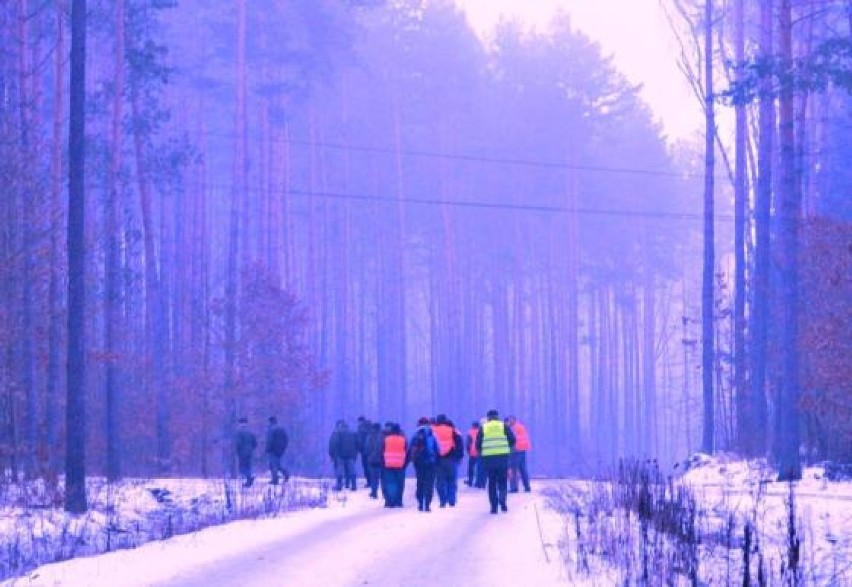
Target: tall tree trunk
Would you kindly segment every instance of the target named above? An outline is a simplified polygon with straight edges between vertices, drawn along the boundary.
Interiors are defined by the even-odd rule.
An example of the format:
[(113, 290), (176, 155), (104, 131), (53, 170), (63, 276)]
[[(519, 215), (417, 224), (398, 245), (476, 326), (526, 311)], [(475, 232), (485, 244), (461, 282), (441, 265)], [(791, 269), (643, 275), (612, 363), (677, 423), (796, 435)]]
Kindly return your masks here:
[(713, 88), (713, 0), (705, 0), (704, 20), (705, 30), (704, 58), (705, 118), (705, 174), (704, 197), (704, 245), (702, 291), (702, 375), (703, 397), (703, 421), (702, 450), (710, 455), (714, 450), (714, 394), (713, 385), (715, 348), (714, 343), (714, 282), (715, 264), (714, 241), (714, 189), (715, 155), (714, 145), (715, 131), (715, 116)]
[[(779, 428), (777, 435), (775, 454), (779, 470), (779, 480), (797, 480), (801, 478), (801, 466), (799, 454), (799, 407), (798, 322), (798, 235), (801, 201), (799, 175), (796, 165), (794, 117), (794, 88), (788, 83), (781, 87), (779, 106), (780, 193), (778, 238), (780, 247), (780, 293), (781, 313), (780, 384), (778, 392)], [(792, 9), (791, 0), (781, 0), (779, 10), (779, 53), (784, 66), (792, 68), (793, 59), (792, 42)]]
[(655, 288), (655, 279), (651, 267), (651, 262), (649, 258), (644, 265), (643, 276), (644, 280), (642, 306), (643, 331), (642, 346), (642, 380), (643, 398), (642, 402), (643, 416), (642, 438), (641, 445), (646, 455), (659, 455), (657, 408), (657, 368)]
[[(566, 331), (564, 335), (566, 348), (567, 420), (566, 451), (567, 455), (566, 465), (570, 466), (577, 461), (581, 451), (580, 391), (579, 314), (579, 254), (578, 235), (579, 231), (578, 212), (579, 174), (571, 171), (568, 180), (567, 239), (565, 256), (567, 261), (566, 274)], [(573, 149), (568, 162), (576, 165), (576, 153)], [(520, 321), (517, 328), (524, 330)]]
[(86, 367), (85, 344), (85, 265), (86, 257), (85, 234), (85, 118), (86, 0), (72, 0), (71, 9), (70, 105), (69, 114), (69, 186), (68, 255), (68, 329), (66, 427), (66, 482), (64, 506), (66, 511), (73, 513), (82, 513), (87, 510), (85, 452), (86, 419), (85, 384)]
[(107, 479), (118, 480), (121, 474), (121, 442), (119, 360), (121, 352), (118, 334), (124, 330), (121, 324), (121, 256), (120, 252), (121, 226), (120, 216), (123, 120), (124, 88), (125, 17), (124, 0), (115, 0), (114, 7), (115, 42), (113, 60), (114, 90), (112, 108), (109, 191), (105, 213), (105, 230), (107, 242), (105, 269), (105, 325), (104, 340), (106, 356), (105, 371), (106, 425)]
[(622, 332), (621, 351), (621, 360), (623, 381), (622, 390), (624, 412), (622, 431), (622, 447), (619, 454), (634, 456), (640, 456), (640, 447), (638, 441), (638, 428), (640, 424), (638, 416), (641, 406), (637, 398), (637, 389), (638, 385), (635, 366), (636, 349), (635, 342), (638, 338), (637, 321), (635, 317), (637, 303), (632, 280), (623, 286), (625, 288), (623, 306), (620, 324)]
[[(144, 143), (139, 123), (134, 128), (134, 148), (136, 164), (136, 175), (140, 197), (140, 205), (142, 217), (145, 266), (145, 387), (156, 397), (156, 440), (157, 468), (161, 472), (168, 468), (170, 457), (170, 440), (168, 434), (168, 397), (161, 366), (165, 364), (163, 333), (163, 308), (161, 287), (155, 242), (152, 196), (153, 188), (149, 177)], [(140, 120), (143, 115), (142, 111), (139, 81), (132, 78), (131, 89), (131, 106), (133, 120)]]
[(63, 227), (63, 215), (62, 192), (63, 150), (62, 143), (65, 108), (65, 23), (66, 1), (58, 0), (56, 8), (56, 33), (54, 54), (53, 125), (51, 156), (51, 183), (50, 230), (51, 239), (50, 252), (50, 277), (48, 293), (49, 328), (45, 423), (49, 470), (53, 471), (58, 469), (58, 457), (57, 452), (59, 424), (58, 420), (59, 392), (61, 388), (60, 350), (62, 343), (61, 296), (60, 285), (62, 278), (60, 263), (61, 252), (60, 232)]
[(605, 334), (604, 338), (608, 359), (602, 366), (606, 373), (607, 380), (606, 391), (607, 412), (606, 416), (607, 428), (606, 437), (607, 457), (608, 463), (613, 463), (617, 460), (619, 445), (622, 437), (620, 433), (621, 427), (619, 392), (619, 370), (618, 366), (619, 350), (618, 307), (615, 297), (615, 286), (605, 288), (604, 306), (601, 312)]
[(233, 477), (235, 473), (235, 456), (231, 442), (237, 417), (236, 378), (236, 344), (237, 322), (238, 274), (240, 243), (240, 230), (242, 205), (246, 183), (247, 134), (246, 105), (246, 0), (238, 0), (237, 45), (237, 75), (235, 125), (235, 148), (229, 226), (228, 249), (225, 290), (224, 398), (225, 404), (222, 440), (224, 467)]
[[(769, 312), (770, 306), (770, 219), (772, 195), (772, 174), (775, 125), (775, 111), (771, 80), (765, 78), (760, 84), (758, 154), (758, 169), (755, 202), (755, 253), (753, 288), (753, 306), (751, 314), (751, 407), (750, 412), (751, 446), (755, 455), (763, 455), (766, 449), (767, 422), (766, 387)], [(760, 7), (760, 59), (771, 59), (773, 52), (773, 0), (762, 0)]]
[[(34, 204), (25, 200), (23, 194), (27, 192), (34, 179), (32, 172), (25, 168), (22, 172), (23, 178), (21, 208), (21, 232), (23, 256), (22, 261), (22, 311), (21, 342), (22, 376), (21, 383), (26, 396), (26, 406), (22, 463), (25, 473), (31, 476), (34, 472), (35, 454), (38, 437), (39, 406), (37, 384), (37, 377), (35, 317), (35, 304), (33, 283), (36, 279), (34, 268)], [(29, 1), (21, 0), (18, 5), (19, 66), (20, 148), (24, 159), (28, 161), (34, 152), (35, 128), (33, 117), (35, 97), (33, 87), (36, 78), (30, 59), (30, 26)]]
[[(734, 304), (733, 326), (734, 330), (733, 368), (734, 372), (734, 391), (736, 398), (737, 443), (746, 455), (755, 455), (750, 432), (751, 425), (750, 394), (747, 386), (746, 369), (747, 362), (745, 341), (746, 311), (746, 212), (748, 199), (747, 164), (747, 144), (748, 134), (746, 105), (742, 102), (735, 105), (735, 174), (734, 197), (735, 204), (734, 221), (735, 255)], [(735, 47), (736, 81), (742, 83), (745, 71), (744, 0), (735, 0), (734, 9), (734, 41)]]

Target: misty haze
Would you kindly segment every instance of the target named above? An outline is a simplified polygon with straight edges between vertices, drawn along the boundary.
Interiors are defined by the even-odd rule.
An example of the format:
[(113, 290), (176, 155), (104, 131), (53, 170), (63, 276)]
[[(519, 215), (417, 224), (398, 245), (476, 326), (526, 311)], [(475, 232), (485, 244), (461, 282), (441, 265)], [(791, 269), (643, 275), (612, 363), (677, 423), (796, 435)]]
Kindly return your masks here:
[[(9, 0), (0, 6), (0, 531), (0, 585), (262, 585), (737, 584), (840, 585), (852, 580), (852, 387), (852, 172), (850, 166), (852, 3), (803, 0), (248, 0)], [(433, 556), (391, 564), (404, 547), (440, 539), (442, 528), (454, 534)], [(201, 549), (172, 536), (196, 532)], [(163, 561), (158, 570), (139, 562), (145, 553)]]

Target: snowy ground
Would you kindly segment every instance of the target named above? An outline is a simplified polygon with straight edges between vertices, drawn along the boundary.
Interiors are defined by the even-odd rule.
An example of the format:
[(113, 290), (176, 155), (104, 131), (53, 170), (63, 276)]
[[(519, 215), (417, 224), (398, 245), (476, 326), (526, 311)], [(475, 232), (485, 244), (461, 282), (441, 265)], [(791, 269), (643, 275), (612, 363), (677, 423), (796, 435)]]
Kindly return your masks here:
[[(763, 463), (738, 461), (721, 455), (712, 458), (698, 454), (690, 460), (688, 471), (673, 479), (662, 473), (663, 484), (650, 486), (650, 501), (643, 506), (656, 512), (654, 522), (669, 522), (669, 531), (658, 531), (654, 523), (643, 523), (636, 509), (616, 507), (624, 498), (624, 487), (615, 484), (574, 481), (557, 484), (551, 491), (552, 500), (565, 514), (565, 536), (562, 553), (571, 585), (579, 577), (599, 575), (602, 585), (643, 585), (643, 575), (650, 584), (688, 585), (691, 568), (698, 585), (743, 585), (747, 559), (750, 585), (757, 585), (760, 574), (767, 585), (852, 586), (852, 482), (828, 482), (821, 467), (807, 467), (802, 480), (792, 485), (773, 481), (777, 475)], [(746, 526), (752, 529), (746, 546)]]
[[(490, 516), (485, 492), (461, 486), (458, 506), (420, 514), (413, 505), (413, 479), (408, 479), (404, 509), (383, 509), (381, 500), (370, 500), (366, 491), (329, 493), (319, 507), (298, 511), (279, 509), (277, 517), (242, 520), (125, 550), (41, 566), (22, 577), (0, 582), (0, 586), (51, 585), (133, 586), (140, 585), (210, 586), (215, 585), (381, 586), (420, 585), (612, 585), (639, 584), (644, 564), (650, 584), (689, 584), (682, 566), (683, 545), (674, 545), (663, 532), (644, 533), (636, 518), (601, 497), (612, 493), (609, 483), (534, 480), (533, 494), (510, 494), (509, 512)], [(789, 485), (771, 482), (770, 472), (758, 465), (707, 457), (692, 459), (690, 470), (677, 481), (693, 491), (697, 499), (696, 527), (703, 540), (693, 549), (699, 585), (743, 584), (743, 525), (747, 520), (757, 529), (752, 550), (752, 584), (757, 584), (758, 552), (769, 584), (779, 584), (789, 557)], [(852, 482), (826, 482), (820, 468), (810, 468), (795, 488), (795, 525), (800, 544), (798, 579), (803, 585), (852, 585)], [(150, 487), (144, 486), (139, 495), (151, 494)], [(237, 493), (239, 500), (256, 499)], [(248, 495), (263, 495), (263, 487)]]
[(565, 584), (557, 543), (543, 540), (539, 520), (544, 514), (540, 497), (534, 494), (511, 495), (509, 512), (491, 516), (484, 491), (462, 488), (457, 506), (420, 513), (412, 505), (413, 482), (406, 483), (406, 508), (384, 509), (381, 500), (370, 500), (366, 491), (344, 492), (329, 500), (328, 507), (287, 513), (277, 518), (240, 521), (124, 551), (43, 566), (24, 577), (0, 585), (119, 585), (123, 586), (160, 585), (206, 586), (215, 585), (307, 586), (464, 584), (471, 587), (515, 584), (552, 585)]

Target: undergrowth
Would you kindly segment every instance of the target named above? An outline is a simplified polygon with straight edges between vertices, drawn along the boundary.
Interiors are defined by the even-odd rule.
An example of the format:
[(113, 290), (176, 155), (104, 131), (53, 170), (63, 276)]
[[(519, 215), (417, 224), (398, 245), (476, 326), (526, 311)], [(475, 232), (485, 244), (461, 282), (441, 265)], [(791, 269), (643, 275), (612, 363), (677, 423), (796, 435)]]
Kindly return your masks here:
[(60, 482), (50, 483), (40, 480), (2, 484), (0, 507), (0, 580), (22, 575), (41, 565), (82, 556), (88, 556), (129, 548), (237, 520), (273, 517), (288, 511), (327, 506), (329, 496), (329, 483), (324, 480), (293, 479), (281, 486), (258, 486), (246, 490), (235, 480), (125, 480), (118, 483), (108, 483), (104, 480), (90, 479), (87, 484), (89, 511), (81, 515), (71, 515), (62, 510), (63, 487)]
[[(549, 505), (563, 515), (564, 538), (562, 552), (567, 571), (573, 576), (587, 576), (606, 571), (613, 585), (702, 585), (717, 584), (751, 586), (781, 585), (788, 586), (841, 584), (847, 570), (835, 552), (827, 560), (815, 561), (814, 550), (804, 546), (814, 542), (809, 525), (803, 522), (798, 506), (795, 484), (787, 484), (786, 499), (774, 498), (780, 511), (768, 513), (765, 477), (757, 479), (744, 490), (724, 490), (712, 496), (660, 472), (655, 461), (623, 461), (607, 478), (591, 482), (575, 482), (549, 491)], [(838, 569), (832, 575), (816, 571), (829, 563)]]

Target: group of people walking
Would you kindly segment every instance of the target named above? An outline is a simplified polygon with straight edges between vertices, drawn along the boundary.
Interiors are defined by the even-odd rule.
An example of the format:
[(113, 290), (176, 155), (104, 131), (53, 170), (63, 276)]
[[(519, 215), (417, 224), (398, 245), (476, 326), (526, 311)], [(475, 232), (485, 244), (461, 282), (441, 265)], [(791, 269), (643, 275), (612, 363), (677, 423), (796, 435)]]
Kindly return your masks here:
[[(283, 466), (282, 462), (283, 456), (286, 451), (289, 441), (287, 433), (279, 424), (276, 416), (269, 416), (265, 439), (264, 451), (271, 476), (271, 483), (277, 485), (281, 476), (285, 482), (289, 480), (290, 474)], [(238, 420), (238, 427), (235, 438), (235, 448), (240, 476), (244, 478), (244, 487), (250, 487), (253, 483), (255, 478), (252, 472), (252, 464), (253, 454), (258, 445), (257, 439), (248, 426), (248, 419), (243, 417)]]
[(513, 415), (501, 421), (497, 410), (490, 410), (482, 420), (474, 422), (464, 438), (444, 413), (433, 418), (421, 417), (412, 436), (407, 439), (398, 423), (386, 422), (383, 426), (359, 416), (357, 427), (352, 430), (343, 419), (337, 422), (329, 440), (329, 455), (333, 462), (336, 480), (335, 490), (356, 489), (356, 464), (360, 455), (362, 472), (371, 498), (377, 499), (380, 489), (387, 508), (402, 507), (406, 468), (410, 464), (414, 469), (416, 486), (415, 493), (419, 511), (429, 512), (436, 493), (440, 508), (456, 506), (458, 494), (458, 468), (466, 453), (468, 457), (467, 486), (487, 488), (492, 514), (507, 510), (507, 493), (519, 491), (519, 480), (528, 493), (530, 486), (525, 454), (531, 446), (527, 430)]
[[(378, 499), (380, 490), (387, 508), (402, 507), (407, 465), (413, 465), (416, 486), (415, 493), (419, 511), (429, 512), (436, 494), (440, 508), (456, 506), (458, 498), (458, 469), (466, 453), (468, 458), (466, 485), (487, 490), (491, 513), (507, 512), (507, 493), (518, 492), (520, 483), (527, 493), (531, 490), (525, 455), (532, 447), (526, 428), (513, 415), (501, 420), (497, 411), (492, 409), (480, 421), (474, 421), (464, 438), (446, 414), (420, 418), (411, 437), (406, 437), (399, 423), (387, 422), (382, 425), (359, 416), (356, 428), (350, 428), (345, 420), (338, 420), (328, 441), (328, 452), (333, 464), (337, 491), (357, 489), (357, 465), (360, 456), (361, 471), (372, 499)], [(270, 473), (270, 482), (277, 485), (282, 477), (285, 483), (291, 476), (281, 462), (290, 440), (275, 416), (269, 416), (265, 438), (264, 451)], [(250, 487), (255, 479), (252, 473), (252, 456), (258, 445), (257, 437), (249, 430), (247, 418), (240, 418), (235, 439), (235, 449), (240, 474), (244, 479), (244, 487)]]

